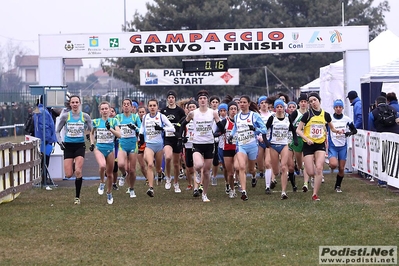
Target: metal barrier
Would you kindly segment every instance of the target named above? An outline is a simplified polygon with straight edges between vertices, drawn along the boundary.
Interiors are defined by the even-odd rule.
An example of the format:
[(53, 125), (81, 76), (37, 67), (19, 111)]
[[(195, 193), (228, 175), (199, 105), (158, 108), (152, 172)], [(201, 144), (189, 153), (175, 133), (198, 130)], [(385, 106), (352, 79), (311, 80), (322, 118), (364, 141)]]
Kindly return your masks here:
[(14, 199), (22, 192), (31, 188), (35, 184), (41, 182), (41, 160), (39, 148), (40, 141), (30, 141), (18, 144), (9, 142), (0, 144), (0, 203), (12, 201)]
[(4, 129), (9, 129), (13, 128), (14, 134), (15, 139), (17, 136), (17, 127), (22, 127), (22, 131), (23, 133), (23, 129), (25, 125), (23, 124), (13, 124), (15, 125), (1, 126), (0, 127), (0, 132)]

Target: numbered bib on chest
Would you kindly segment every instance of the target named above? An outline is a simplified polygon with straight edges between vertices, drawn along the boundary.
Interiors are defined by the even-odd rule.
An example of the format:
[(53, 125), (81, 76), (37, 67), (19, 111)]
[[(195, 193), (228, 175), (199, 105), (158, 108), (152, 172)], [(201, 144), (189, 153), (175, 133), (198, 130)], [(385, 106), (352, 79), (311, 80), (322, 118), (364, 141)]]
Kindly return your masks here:
[(83, 137), (84, 135), (84, 124), (82, 123), (73, 123), (69, 122), (67, 126), (67, 129), (66, 136), (71, 137)]
[(310, 128), (310, 137), (314, 139), (321, 138), (323, 137), (325, 133), (324, 130), (324, 125), (320, 124), (312, 124)]
[(198, 135), (203, 136), (204, 136), (212, 134), (212, 132), (211, 121), (201, 121), (196, 123), (196, 130)]
[(121, 138), (131, 138), (135, 137), (135, 131), (131, 129), (126, 125), (120, 125), (121, 133)]
[(99, 129), (98, 127), (97, 132), (97, 143), (112, 143), (114, 140), (114, 135), (109, 130), (105, 129)]
[(171, 132), (165, 131), (165, 136), (168, 137), (175, 137), (175, 133), (173, 132)]
[(253, 131), (245, 130), (247, 131), (238, 132), (238, 142), (240, 145), (244, 145), (254, 140), (254, 133)]
[(280, 126), (282, 127), (274, 127), (273, 130), (273, 136), (272, 136), (275, 141), (279, 141), (286, 140), (288, 137), (288, 129), (286, 127)]
[(152, 139), (156, 138), (160, 135), (160, 131), (155, 130), (154, 127), (155, 123), (153, 122), (147, 122), (146, 125), (145, 130), (146, 128), (146, 136), (148, 141), (152, 140)]

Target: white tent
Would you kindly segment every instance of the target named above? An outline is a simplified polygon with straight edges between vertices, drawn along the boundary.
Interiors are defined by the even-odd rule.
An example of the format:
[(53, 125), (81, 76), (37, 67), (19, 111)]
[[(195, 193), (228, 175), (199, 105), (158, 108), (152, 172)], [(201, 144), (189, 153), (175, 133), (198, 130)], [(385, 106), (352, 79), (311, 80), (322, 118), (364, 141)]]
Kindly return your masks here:
[(361, 83), (372, 83), (381, 82), (383, 83), (382, 87), (382, 91), (387, 93), (390, 92), (395, 92), (399, 96), (399, 57), (386, 64), (378, 67), (373, 68), (368, 74), (364, 75), (361, 79)]
[[(320, 96), (322, 100), (321, 104), (323, 109), (329, 112), (333, 111), (332, 103), (336, 99), (346, 99), (347, 91), (345, 91), (344, 66), (343, 60), (341, 60), (321, 68), (320, 69)], [(373, 70), (380, 66), (386, 64), (392, 60), (392, 58), (399, 58), (399, 37), (394, 34), (389, 30), (387, 30), (379, 35), (369, 44), (370, 58), (370, 69)], [(360, 88), (348, 88), (348, 91), (353, 89), (360, 92)], [(349, 101), (346, 101), (346, 107), (349, 108)]]
[(390, 83), (395, 82), (399, 82), (399, 58), (396, 59), (384, 65), (377, 67), (373, 68), (368, 74), (364, 75), (361, 79), (361, 83), (378, 82)]
[(322, 100), (321, 105), (323, 109), (331, 114), (333, 113), (333, 102), (337, 99), (342, 99), (345, 103), (346, 96), (344, 90), (344, 75), (343, 60), (339, 61), (331, 64), (324, 67), (320, 68), (320, 91), (319, 93)]
[(318, 78), (316, 79), (311, 82), (300, 87), (301, 92), (302, 92), (319, 91), (320, 85), (320, 78)]

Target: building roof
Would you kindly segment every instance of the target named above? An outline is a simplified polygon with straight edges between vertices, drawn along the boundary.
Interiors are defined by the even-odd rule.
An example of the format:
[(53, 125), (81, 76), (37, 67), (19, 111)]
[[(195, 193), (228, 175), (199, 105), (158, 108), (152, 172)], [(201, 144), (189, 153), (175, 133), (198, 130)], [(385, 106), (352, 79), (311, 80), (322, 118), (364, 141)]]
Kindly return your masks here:
[(105, 72), (101, 69), (93, 73), (92, 74), (99, 78), (102, 77), (109, 77), (109, 74), (106, 72)]
[[(18, 54), (15, 58), (15, 62), (17, 67), (38, 67), (38, 62), (39, 56), (37, 55), (29, 55), (19, 56)], [(79, 66), (79, 67), (83, 66), (83, 64), (82, 59), (65, 59), (65, 66)]]

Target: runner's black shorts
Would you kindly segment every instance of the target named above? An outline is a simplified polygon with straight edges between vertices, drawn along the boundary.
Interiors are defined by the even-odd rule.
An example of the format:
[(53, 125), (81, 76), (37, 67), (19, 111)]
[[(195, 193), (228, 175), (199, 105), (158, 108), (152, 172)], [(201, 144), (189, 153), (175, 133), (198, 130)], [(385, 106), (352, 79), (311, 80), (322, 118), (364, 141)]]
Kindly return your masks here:
[(205, 159), (213, 159), (214, 153), (214, 145), (213, 143), (211, 144), (193, 144), (193, 153), (195, 152), (199, 152), (203, 157)]
[(164, 142), (164, 146), (167, 146), (168, 145), (172, 147), (173, 151), (173, 153), (181, 153), (182, 151), (182, 147), (178, 147), (177, 142), (178, 144), (178, 139), (174, 137), (165, 137)]
[(83, 157), (84, 159), (85, 155), (86, 147), (84, 142), (82, 143), (64, 143), (65, 148), (64, 153), (64, 159), (73, 159), (79, 156)]
[(303, 151), (303, 156), (312, 155), (317, 151), (326, 151), (325, 143), (317, 144), (315, 143), (311, 145), (308, 145), (305, 141), (303, 144), (303, 148), (302, 153)]

